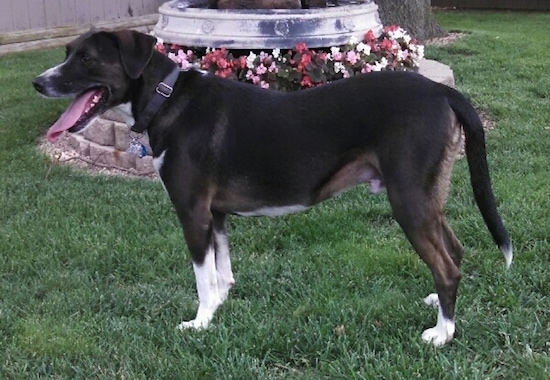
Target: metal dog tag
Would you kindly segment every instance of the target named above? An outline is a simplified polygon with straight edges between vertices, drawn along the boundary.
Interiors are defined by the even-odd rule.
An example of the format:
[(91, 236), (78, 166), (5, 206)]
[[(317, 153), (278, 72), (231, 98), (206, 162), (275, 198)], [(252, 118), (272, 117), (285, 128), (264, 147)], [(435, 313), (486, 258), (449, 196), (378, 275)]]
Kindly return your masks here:
[(139, 137), (132, 137), (127, 148), (126, 152), (137, 157), (142, 158), (147, 155), (147, 150), (144, 144), (143, 144), (139, 141)]

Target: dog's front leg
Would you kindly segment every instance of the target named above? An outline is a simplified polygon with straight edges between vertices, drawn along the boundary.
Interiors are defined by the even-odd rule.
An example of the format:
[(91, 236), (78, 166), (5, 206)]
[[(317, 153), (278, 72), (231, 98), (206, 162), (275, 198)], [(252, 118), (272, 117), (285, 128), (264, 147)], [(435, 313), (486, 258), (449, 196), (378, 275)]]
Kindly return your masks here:
[(190, 321), (182, 322), (179, 326), (180, 329), (194, 328), (197, 329), (207, 328), (209, 323), (218, 307), (227, 299), (230, 289), (235, 283), (231, 267), (225, 223), (225, 214), (213, 212), (212, 217), (212, 242), (208, 248), (202, 264), (193, 261), (193, 266), (196, 279), (196, 283), (199, 300), (199, 308), (195, 319)]
[(235, 283), (231, 267), (229, 248), (225, 224), (226, 215), (221, 213), (213, 212), (213, 228), (215, 251), (215, 260), (218, 288), (219, 294), (223, 303), (226, 300), (230, 289)]
[(181, 165), (165, 165), (165, 161), (169, 163), (174, 163), (174, 157), (166, 156), (171, 153), (165, 149), (160, 155), (154, 157), (153, 164), (170, 198), (178, 216), (193, 263), (199, 302), (198, 312), (194, 320), (180, 322), (178, 329), (202, 329), (207, 328), (216, 310), (223, 302), (227, 296), (230, 287), (234, 282), (229, 259), (229, 252), (225, 230), (225, 214), (212, 213), (210, 209), (211, 204), (208, 197), (198, 197), (197, 194), (207, 193), (206, 189), (197, 190), (193, 177), (181, 177)]
[(216, 310), (223, 302), (218, 286), (218, 276), (216, 268), (216, 255), (214, 239), (213, 217), (209, 210), (204, 207), (198, 207), (190, 212), (178, 212), (188, 247), (192, 258), (197, 290), (199, 301), (199, 306), (195, 319), (182, 322), (178, 327), (182, 329), (192, 328), (197, 329), (203, 329), (207, 328)]
[(202, 263), (192, 262), (196, 280), (196, 284), (199, 301), (199, 307), (195, 319), (188, 321), (181, 322), (178, 328), (183, 330), (191, 328), (198, 329), (206, 329), (211, 321), (216, 310), (223, 302), (218, 289), (215, 258), (215, 252), (213, 246), (210, 246)]

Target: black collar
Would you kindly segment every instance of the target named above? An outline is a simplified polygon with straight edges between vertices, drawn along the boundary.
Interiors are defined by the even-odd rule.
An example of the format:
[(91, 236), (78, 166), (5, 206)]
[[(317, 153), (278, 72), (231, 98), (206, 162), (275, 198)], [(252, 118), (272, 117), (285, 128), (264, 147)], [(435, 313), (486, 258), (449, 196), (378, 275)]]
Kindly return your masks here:
[(169, 98), (172, 94), (174, 86), (178, 78), (180, 71), (179, 67), (175, 66), (172, 70), (157, 86), (154, 94), (144, 109), (139, 118), (131, 128), (131, 130), (137, 133), (143, 133), (148, 127), (150, 123), (163, 104), (165, 100)]

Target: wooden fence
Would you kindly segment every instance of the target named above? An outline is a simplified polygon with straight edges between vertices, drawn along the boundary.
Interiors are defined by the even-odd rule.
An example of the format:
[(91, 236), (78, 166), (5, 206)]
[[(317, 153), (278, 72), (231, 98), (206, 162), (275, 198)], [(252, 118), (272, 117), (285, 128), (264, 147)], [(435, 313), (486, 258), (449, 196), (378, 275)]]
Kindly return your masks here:
[(432, 0), (431, 2), (432, 6), (441, 7), (445, 7), (465, 9), (483, 9), (506, 10), (525, 10), (550, 11), (550, 0)]
[(167, 0), (45, 0), (0, 0), (0, 33), (12, 32), (33, 29), (47, 29), (62, 26), (94, 24), (103, 21), (109, 21), (122, 20), (139, 16), (157, 13), (159, 6)]

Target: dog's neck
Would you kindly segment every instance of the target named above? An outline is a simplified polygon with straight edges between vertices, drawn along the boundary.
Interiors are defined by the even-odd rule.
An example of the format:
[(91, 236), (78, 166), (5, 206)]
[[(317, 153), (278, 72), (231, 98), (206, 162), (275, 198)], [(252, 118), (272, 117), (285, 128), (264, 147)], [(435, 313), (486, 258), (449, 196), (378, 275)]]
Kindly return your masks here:
[(132, 111), (135, 121), (131, 129), (135, 132), (142, 133), (146, 130), (154, 117), (162, 107), (164, 103), (171, 95), (175, 84), (179, 76), (179, 67), (165, 56), (158, 56), (161, 54), (155, 51), (151, 60), (161, 61), (157, 62), (161, 69), (153, 71), (145, 70), (141, 77), (141, 85), (143, 89), (154, 89), (153, 91), (145, 90), (151, 92), (149, 96), (131, 101), (132, 107)]

